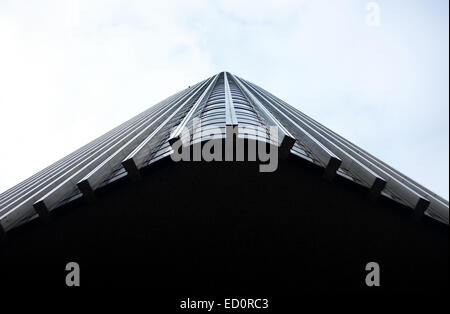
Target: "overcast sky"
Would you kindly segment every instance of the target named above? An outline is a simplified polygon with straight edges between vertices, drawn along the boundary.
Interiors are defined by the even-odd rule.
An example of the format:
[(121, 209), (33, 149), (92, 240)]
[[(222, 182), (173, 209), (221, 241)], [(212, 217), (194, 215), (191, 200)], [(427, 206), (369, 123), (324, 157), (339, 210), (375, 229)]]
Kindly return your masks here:
[(227, 70), (261, 86), (447, 199), (449, 194), (449, 13), (448, 0), (380, 0), (368, 5), (369, 1), (234, 0), (216, 1), (40, 1), (0, 0), (0, 193), (159, 101), (180, 90), (220, 71)]

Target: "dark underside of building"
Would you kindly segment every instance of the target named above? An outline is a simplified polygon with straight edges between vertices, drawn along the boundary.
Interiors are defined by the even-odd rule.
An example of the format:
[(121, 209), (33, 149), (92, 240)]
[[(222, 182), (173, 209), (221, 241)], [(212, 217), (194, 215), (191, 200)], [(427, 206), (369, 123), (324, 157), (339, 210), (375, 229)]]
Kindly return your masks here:
[[(2, 247), (0, 274), (2, 285), (11, 288), (65, 287), (66, 263), (77, 262), (80, 266), (81, 287), (142, 287), (150, 290), (177, 295), (192, 293), (232, 293), (240, 295), (265, 295), (278, 294), (293, 295), (304, 292), (396, 292), (447, 293), (449, 256), (448, 243), (448, 226), (425, 216), (414, 220), (411, 209), (383, 196), (373, 201), (368, 196), (369, 190), (338, 175), (331, 182), (323, 178), (323, 169), (291, 154), (287, 159), (280, 161), (278, 170), (270, 173), (260, 173), (257, 162), (174, 162), (168, 157), (143, 170), (140, 180), (131, 181), (128, 176), (97, 190), (95, 200), (87, 202), (83, 197), (56, 209), (46, 219), (38, 218), (8, 232)], [(369, 261), (380, 264), (381, 287), (368, 287), (365, 281)]]

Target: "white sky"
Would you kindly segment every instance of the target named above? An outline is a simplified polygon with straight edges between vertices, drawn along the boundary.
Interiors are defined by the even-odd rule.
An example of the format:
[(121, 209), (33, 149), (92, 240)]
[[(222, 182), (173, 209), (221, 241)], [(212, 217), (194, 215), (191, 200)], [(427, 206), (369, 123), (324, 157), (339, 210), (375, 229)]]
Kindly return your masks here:
[(449, 9), (447, 0), (390, 0), (376, 1), (380, 9), (380, 26), (376, 27), (366, 25), (366, 1), (238, 0), (210, 1), (40, 1), (0, 0), (0, 192), (7, 189), (159, 101), (180, 90), (220, 71), (227, 70), (263, 87), (437, 193), (449, 199)]

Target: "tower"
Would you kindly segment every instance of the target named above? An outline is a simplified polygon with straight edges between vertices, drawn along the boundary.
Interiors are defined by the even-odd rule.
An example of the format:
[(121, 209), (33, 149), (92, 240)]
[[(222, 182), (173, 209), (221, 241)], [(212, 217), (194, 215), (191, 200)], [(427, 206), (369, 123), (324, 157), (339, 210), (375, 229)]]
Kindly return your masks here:
[[(106, 256), (118, 258), (123, 265), (125, 253), (146, 260), (147, 255), (138, 251), (150, 234), (154, 237), (158, 230), (175, 238), (162, 238), (149, 246), (164, 257), (154, 265), (163, 265), (174, 257), (185, 260), (173, 250), (178, 246), (189, 258), (210, 256), (219, 269), (189, 260), (187, 268), (222, 274), (248, 272), (254, 277), (266, 270), (303, 277), (310, 288), (335, 287), (327, 278), (337, 279), (352, 276), (372, 253), (363, 243), (374, 243), (373, 255), (392, 267), (403, 263), (395, 251), (404, 250), (412, 269), (426, 286), (448, 286), (448, 253), (443, 250), (448, 244), (448, 201), (434, 193), (260, 87), (229, 72), (221, 72), (171, 96), (84, 146), (0, 195), (0, 227), (6, 238), (5, 260), (12, 264), (20, 255), (17, 250), (25, 250), (29, 256), (41, 255), (48, 259), (78, 254), (94, 265)], [(340, 275), (319, 272), (328, 257), (332, 260), (348, 259)], [(114, 248), (119, 251), (90, 259), (86, 256), (96, 255), (86, 245), (93, 237), (101, 248)], [(397, 277), (392, 274), (392, 289), (409, 287), (408, 273)], [(208, 241), (209, 236), (230, 254), (225, 254)], [(354, 277), (347, 285), (356, 289), (361, 283)], [(315, 274), (320, 283), (305, 275), (306, 269)], [(436, 267), (433, 275), (418, 266)], [(255, 265), (259, 260), (271, 260), (264, 267)], [(305, 270), (299, 271), (293, 261), (300, 262)], [(193, 252), (186, 253), (193, 242), (203, 243), (194, 245)], [(52, 248), (52, 252), (40, 249), (40, 244)], [(285, 284), (278, 275), (273, 274), (272, 279)], [(274, 161), (275, 168), (262, 170)], [(164, 247), (172, 249), (170, 253), (164, 252)], [(306, 253), (315, 256), (302, 259)], [(246, 256), (238, 263), (239, 254)], [(408, 241), (414, 238), (415, 246)], [(215, 234), (219, 229), (225, 234)]]

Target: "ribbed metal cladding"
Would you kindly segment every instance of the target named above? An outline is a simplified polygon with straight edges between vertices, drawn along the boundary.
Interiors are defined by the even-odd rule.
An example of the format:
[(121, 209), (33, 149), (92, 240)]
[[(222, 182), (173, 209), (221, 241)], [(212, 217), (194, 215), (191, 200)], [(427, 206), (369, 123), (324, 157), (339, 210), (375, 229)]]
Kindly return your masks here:
[[(267, 141), (267, 137), (262, 137), (250, 131), (256, 127), (262, 129), (268, 135), (270, 126), (277, 126), (279, 130), (278, 142), (274, 144), (294, 155), (323, 168), (327, 178), (331, 180), (337, 175), (369, 188), (373, 199), (382, 195), (410, 207), (417, 218), (424, 214), (448, 225), (449, 207), (447, 201), (347, 140), (260, 87), (228, 72), (222, 72), (175, 94), (155, 105), (1, 194), (0, 199), (0, 231), (7, 231), (40, 215), (44, 217), (55, 208), (81, 197), (89, 200), (95, 197), (96, 189), (126, 176), (137, 178), (142, 169), (161, 159), (169, 157), (173, 153), (172, 144), (181, 137), (183, 128), (190, 130), (188, 143), (216, 138), (226, 139), (228, 127), (238, 127), (238, 137)], [(201, 123), (202, 129), (200, 134), (196, 133), (195, 123)]]

